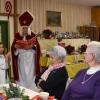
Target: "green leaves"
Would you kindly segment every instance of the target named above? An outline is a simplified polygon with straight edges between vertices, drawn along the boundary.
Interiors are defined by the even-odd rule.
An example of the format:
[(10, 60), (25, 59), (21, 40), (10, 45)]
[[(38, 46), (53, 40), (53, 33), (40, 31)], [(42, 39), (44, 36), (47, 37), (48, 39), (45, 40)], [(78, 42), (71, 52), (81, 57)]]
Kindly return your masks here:
[(9, 88), (5, 87), (3, 87), (4, 90), (6, 94), (7, 98), (7, 99), (12, 98), (22, 98), (26, 95), (24, 95), (25, 89), (20, 89), (19, 85), (18, 87), (16, 83), (15, 87), (11, 82), (9, 85)]

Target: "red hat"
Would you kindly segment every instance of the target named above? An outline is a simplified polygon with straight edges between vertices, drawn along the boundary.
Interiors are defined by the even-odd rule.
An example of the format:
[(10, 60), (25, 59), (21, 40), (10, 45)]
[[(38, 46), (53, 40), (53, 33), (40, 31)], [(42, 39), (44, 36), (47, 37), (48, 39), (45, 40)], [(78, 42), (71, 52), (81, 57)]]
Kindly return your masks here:
[(25, 11), (19, 18), (20, 25), (23, 26), (28, 26), (32, 23), (33, 19), (32, 15), (27, 11)]

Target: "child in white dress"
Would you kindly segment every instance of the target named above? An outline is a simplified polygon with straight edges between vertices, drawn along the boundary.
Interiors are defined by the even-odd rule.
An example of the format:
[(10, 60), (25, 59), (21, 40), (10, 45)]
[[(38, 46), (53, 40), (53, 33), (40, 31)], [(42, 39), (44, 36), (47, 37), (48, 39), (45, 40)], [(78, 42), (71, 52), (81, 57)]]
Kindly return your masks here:
[(4, 48), (2, 43), (0, 41), (0, 84), (4, 84), (6, 81), (6, 71), (8, 68), (8, 67), (7, 61), (4, 55)]

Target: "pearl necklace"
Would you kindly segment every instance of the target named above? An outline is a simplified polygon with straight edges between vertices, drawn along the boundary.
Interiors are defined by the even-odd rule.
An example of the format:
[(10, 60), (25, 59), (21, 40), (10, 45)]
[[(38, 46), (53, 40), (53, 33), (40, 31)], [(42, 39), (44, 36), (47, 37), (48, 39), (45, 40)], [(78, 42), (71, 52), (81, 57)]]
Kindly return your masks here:
[(82, 84), (84, 84), (90, 80), (95, 74), (96, 73), (92, 74), (87, 80), (86, 78), (86, 74), (85, 74), (81, 83)]

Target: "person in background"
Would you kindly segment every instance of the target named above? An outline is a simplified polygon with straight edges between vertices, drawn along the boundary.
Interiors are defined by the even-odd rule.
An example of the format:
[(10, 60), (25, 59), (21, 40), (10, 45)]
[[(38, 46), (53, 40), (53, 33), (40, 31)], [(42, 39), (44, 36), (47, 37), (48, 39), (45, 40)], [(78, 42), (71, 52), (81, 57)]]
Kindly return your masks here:
[(58, 45), (59, 45), (65, 48), (65, 44), (62, 40), (62, 38), (58, 38), (57, 41), (58, 41)]
[(7, 60), (8, 62), (8, 56), (5, 57), (4, 52), (4, 46), (2, 42), (0, 42), (0, 84), (2, 84), (6, 83), (6, 70), (8, 69), (8, 65)]
[(48, 51), (48, 53), (50, 57), (51, 61), (50, 65), (49, 65), (47, 70), (41, 75), (41, 79), (40, 77), (38, 84), (37, 82), (37, 87), (38, 89), (36, 90), (47, 92), (51, 95), (49, 96), (53, 96), (57, 99), (61, 100), (62, 95), (65, 89), (67, 78), (68, 80), (68, 75), (66, 70), (66, 66), (64, 62), (64, 60), (66, 56), (66, 52), (64, 48), (60, 46), (54, 46), (52, 50), (50, 51)]
[(84, 54), (85, 58), (85, 62), (88, 63), (89, 67), (90, 68), (84, 69), (83, 69), (77, 73), (77, 74), (73, 80), (65, 91), (61, 100), (100, 100), (100, 42), (95, 41), (91, 41), (93, 42), (90, 42), (87, 46), (86, 52)]
[(19, 17), (19, 21), (22, 28), (22, 32), (20, 32), (16, 33), (14, 39), (13, 43), (11, 47), (12, 59), (12, 66), (13, 64), (12, 68), (13, 68), (14, 79), (16, 82), (18, 84), (30, 89), (34, 89), (35, 85), (35, 77), (39, 76), (40, 74), (40, 67), (39, 63), (40, 55), (40, 46), (35, 33), (33, 33), (30, 29), (30, 27), (29, 27), (33, 20), (33, 18), (31, 14), (27, 11), (26, 11)]

